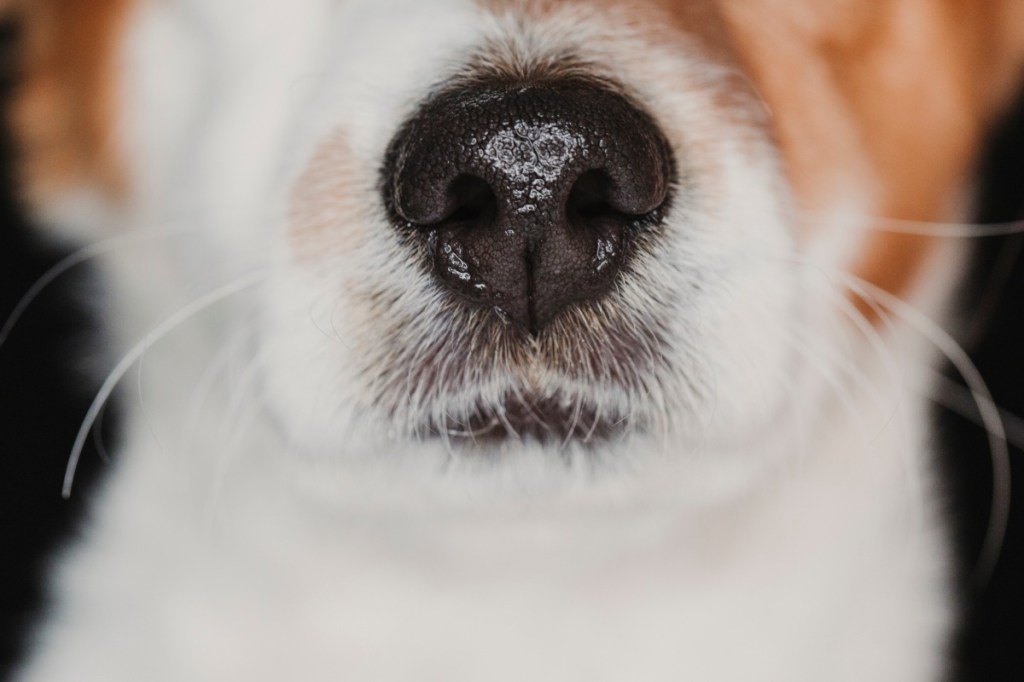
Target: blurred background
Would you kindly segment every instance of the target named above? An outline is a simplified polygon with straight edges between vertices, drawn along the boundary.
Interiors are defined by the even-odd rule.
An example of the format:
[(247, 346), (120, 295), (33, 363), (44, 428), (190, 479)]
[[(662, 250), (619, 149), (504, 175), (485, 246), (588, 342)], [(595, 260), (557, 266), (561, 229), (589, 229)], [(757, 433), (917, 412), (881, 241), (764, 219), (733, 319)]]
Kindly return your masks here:
[[(0, 351), (0, 681), (6, 679), (25, 642), (27, 626), (45, 605), (41, 584), (48, 560), (74, 532), (76, 522), (107, 466), (94, 442), (83, 458), (70, 502), (60, 496), (64, 467), (80, 419), (99, 383), (81, 369), (80, 354), (97, 330), (88, 303), (93, 285), (87, 268), (78, 268), (62, 277), (30, 306)], [(991, 579), (981, 585), (972, 580), (972, 570), (981, 550), (989, 517), (992, 489), (992, 470), (985, 433), (971, 421), (937, 406), (935, 416), (956, 534), (961, 581), (968, 608), (956, 647), (954, 680), (1024, 680), (1024, 451), (1011, 449), (1014, 494), (1009, 527), (1000, 560)], [(971, 278), (962, 302), (969, 325), (964, 340), (1000, 406), (1010, 414), (1024, 418), (1024, 234), (977, 240)], [(11, 187), (11, 147), (5, 130), (0, 126), (0, 327), (25, 292), (64, 254), (59, 248), (34, 241)], [(1020, 220), (1024, 232), (1024, 96), (1012, 114), (990, 140), (987, 157), (979, 169), (979, 199), (974, 220), (984, 223)], [(11, 84), (10, 27), (0, 27), (0, 101), (7, 97)], [(100, 441), (116, 442), (116, 407), (105, 416)]]

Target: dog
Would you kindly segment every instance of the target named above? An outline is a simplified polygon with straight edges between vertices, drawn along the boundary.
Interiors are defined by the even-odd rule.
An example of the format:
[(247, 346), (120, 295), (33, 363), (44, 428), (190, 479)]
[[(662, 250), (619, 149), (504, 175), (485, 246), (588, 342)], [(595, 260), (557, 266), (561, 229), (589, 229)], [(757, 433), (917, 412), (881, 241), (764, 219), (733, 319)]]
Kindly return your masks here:
[(948, 524), (930, 442), (927, 392), (941, 356), (957, 363), (995, 433), (985, 391), (948, 332), (966, 248), (940, 231), (968, 215), (976, 154), (1024, 75), (1024, 5), (1013, 0), (524, 0), (28, 0), (9, 7), (22, 23), (21, 83), (9, 113), (19, 153), (19, 187), (41, 231), (95, 261), (103, 274), (106, 376), (71, 448), (63, 492), (70, 497), (83, 447), (109, 399), (120, 390), (125, 423), (109, 477), (50, 576), (52, 603), (15, 680), (678, 680), (944, 680), (956, 614)]

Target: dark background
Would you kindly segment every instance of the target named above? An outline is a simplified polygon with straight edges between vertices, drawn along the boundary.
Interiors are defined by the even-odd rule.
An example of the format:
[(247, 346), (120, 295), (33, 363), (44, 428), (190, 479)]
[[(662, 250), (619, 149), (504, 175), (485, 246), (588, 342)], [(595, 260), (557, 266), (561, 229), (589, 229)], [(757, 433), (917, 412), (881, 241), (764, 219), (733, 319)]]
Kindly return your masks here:
[[(0, 681), (5, 680), (22, 649), (27, 626), (43, 607), (41, 579), (49, 556), (69, 536), (98, 477), (101, 461), (92, 445), (83, 459), (82, 477), (76, 477), (77, 492), (68, 503), (60, 497), (63, 472), (77, 429), (76, 425), (98, 387), (96, 380), (86, 380), (75, 360), (96, 329), (95, 321), (75, 299), (89, 283), (88, 272), (74, 272), (40, 297), (30, 308), (0, 352)], [(11, 149), (7, 130), (0, 124), (0, 328), (23, 294), (63, 252), (31, 240), (29, 227), (13, 196), (11, 177)], [(13, 79), (10, 49), (15, 32), (11, 25), (0, 25), (0, 107), (5, 106)]]
[[(987, 585), (972, 585), (970, 572), (980, 552), (989, 514), (993, 475), (984, 431), (948, 411), (937, 409), (935, 414), (952, 500), (952, 511), (959, 537), (959, 553), (963, 588), (970, 608), (957, 646), (958, 680), (1024, 680), (1024, 451), (1011, 449), (1013, 499), (1008, 532), (996, 570)], [(990, 140), (987, 156), (980, 170), (980, 198), (976, 220), (985, 223), (1021, 220), (1022, 234), (978, 240), (968, 290), (962, 302), (965, 316), (980, 325), (968, 349), (999, 405), (1013, 415), (1024, 416), (1024, 90), (1012, 113)]]
[[(68, 538), (105, 466), (93, 447), (85, 452), (71, 502), (62, 501), (59, 491), (70, 446), (97, 384), (76, 369), (76, 357), (97, 327), (80, 294), (89, 287), (88, 274), (78, 267), (35, 302), (0, 352), (0, 681), (23, 648), (26, 625), (45, 607), (40, 581), (48, 557)], [(966, 420), (937, 407), (936, 418), (958, 537), (963, 589), (969, 608), (956, 648), (956, 680), (1017, 681), (1024, 677), (1024, 452), (1012, 451), (1015, 496), (1008, 535), (997, 570), (986, 586), (973, 586), (969, 576), (979, 553), (988, 518), (991, 489), (991, 469), (984, 432)], [(972, 278), (963, 302), (966, 312), (986, 311), (982, 328), (969, 349), (999, 404), (1011, 413), (1024, 416), (1024, 235), (977, 240)], [(12, 195), (10, 179), (10, 146), (4, 130), (0, 129), (0, 326), (23, 293), (62, 255), (61, 250), (32, 241), (25, 218)], [(981, 194), (977, 222), (995, 222), (1024, 219), (1024, 97), (1012, 115), (992, 139), (987, 159), (979, 171)], [(0, 27), (0, 101), (7, 95), (11, 78), (8, 65), (9, 28)], [(106, 419), (107, 440), (113, 439), (115, 413)]]

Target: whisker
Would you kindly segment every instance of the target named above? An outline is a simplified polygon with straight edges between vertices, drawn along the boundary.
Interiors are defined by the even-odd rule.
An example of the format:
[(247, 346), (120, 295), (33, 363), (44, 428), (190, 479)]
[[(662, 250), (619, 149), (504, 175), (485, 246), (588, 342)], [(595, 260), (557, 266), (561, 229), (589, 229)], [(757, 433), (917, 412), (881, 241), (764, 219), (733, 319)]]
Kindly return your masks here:
[(133, 243), (155, 241), (198, 231), (197, 227), (192, 226), (178, 230), (168, 230), (157, 233), (147, 232), (133, 232), (86, 245), (63, 258), (46, 270), (21, 297), (8, 316), (0, 330), (0, 350), (4, 346), (14, 328), (34, 301), (51, 285), (62, 276), (77, 266)]
[(492, 418), (489, 422), (480, 428), (473, 430), (467, 429), (461, 430), (447, 429), (448, 435), (453, 437), (474, 438), (486, 435), (500, 426), (499, 422), (496, 418)]
[(235, 355), (246, 342), (250, 341), (254, 333), (257, 320), (252, 320), (242, 326), (238, 333), (220, 350), (208, 364), (204, 370), (191, 394), (189, 401), (189, 408), (183, 423), (182, 449), (186, 453), (190, 451), (197, 431), (202, 410), (220, 374), (227, 371)]
[(977, 407), (988, 438), (993, 471), (993, 491), (989, 522), (982, 550), (973, 571), (975, 583), (981, 587), (989, 581), (1002, 551), (1008, 525), (1012, 493), (1011, 464), (1007, 437), (1001, 414), (983, 377), (966, 351), (952, 336), (933, 321), (895, 295), (865, 280), (846, 274), (854, 293), (870, 296), (915, 328), (944, 354), (964, 380)]
[[(936, 403), (983, 428), (985, 425), (970, 390), (939, 372), (935, 371), (929, 378), (930, 390), (922, 388), (921, 393)], [(999, 413), (1008, 443), (1019, 449), (1024, 450), (1024, 418), (997, 405), (993, 407)]]
[(82, 422), (71, 451), (65, 473), (62, 489), (62, 496), (66, 499), (70, 498), (74, 477), (88, 436), (95, 423), (98, 416), (119, 382), (151, 345), (165, 336), (190, 318), (222, 300), (264, 281), (269, 276), (264, 269), (241, 277), (200, 297), (192, 303), (182, 308), (149, 332), (125, 354), (109, 374), (94, 398)]
[(582, 415), (583, 399), (583, 395), (577, 395), (575, 402), (571, 423), (566, 436), (561, 446), (561, 450), (565, 451), (571, 443), (577, 429)]
[(260, 411), (262, 397), (256, 392), (256, 397), (247, 411), (244, 407), (249, 389), (259, 381), (260, 373), (264, 366), (273, 356), (273, 348), (268, 346), (251, 358), (234, 381), (235, 385), (229, 396), (223, 419), (223, 426), (218, 440), (224, 444), (219, 449), (221, 454), (216, 460), (207, 490), (204, 506), (203, 518), (211, 522), (217, 503), (224, 491), (232, 466), (236, 459), (246, 426)]
[(112, 463), (113, 459), (106, 445), (103, 435), (105, 416), (106, 418), (106, 405), (105, 405), (97, 416), (97, 423), (96, 428), (92, 430), (92, 440), (93, 446), (101, 460), (106, 464)]
[[(853, 294), (870, 304), (874, 303), (894, 314), (918, 332), (946, 357), (967, 384), (967, 389), (975, 403), (982, 424), (988, 438), (993, 477), (993, 491), (988, 525), (982, 549), (973, 569), (973, 578), (976, 585), (983, 586), (989, 581), (1001, 554), (1008, 527), (1012, 494), (1011, 467), (1008, 439), (1001, 413), (983, 377), (965, 349), (939, 325), (902, 299), (868, 281), (843, 271), (810, 261), (795, 252), (774, 252), (775, 257), (783, 261), (821, 273), (828, 272)], [(769, 249), (757, 249), (761, 254), (771, 256), (773, 252)]]
[[(812, 270), (828, 280), (832, 286), (828, 291), (830, 301), (835, 304), (843, 315), (863, 337), (874, 354), (881, 362), (885, 377), (889, 379), (889, 388), (896, 392), (892, 406), (885, 423), (881, 425), (879, 432), (883, 431), (895, 419), (908, 385), (908, 374), (905, 364), (897, 362), (891, 349), (887, 347), (881, 334), (843, 292), (850, 289), (849, 285), (837, 280), (835, 270), (831, 273), (819, 265), (815, 265)], [(883, 403), (882, 395), (876, 387), (869, 384), (859, 372), (853, 371), (855, 367), (852, 360), (846, 372), (856, 384), (874, 398), (874, 404)], [(895, 332), (890, 313), (870, 297), (862, 297), (865, 303), (890, 332)], [(806, 263), (794, 258), (791, 263), (801, 266)], [(834, 352), (828, 351), (827, 344), (820, 351), (835, 356)]]
[(843, 226), (859, 230), (955, 239), (972, 239), (989, 238), (1024, 234), (1024, 220), (980, 224), (964, 223), (951, 223), (920, 221), (868, 215), (854, 212), (818, 211), (800, 211), (804, 217), (818, 221), (840, 218), (849, 219), (840, 221)]

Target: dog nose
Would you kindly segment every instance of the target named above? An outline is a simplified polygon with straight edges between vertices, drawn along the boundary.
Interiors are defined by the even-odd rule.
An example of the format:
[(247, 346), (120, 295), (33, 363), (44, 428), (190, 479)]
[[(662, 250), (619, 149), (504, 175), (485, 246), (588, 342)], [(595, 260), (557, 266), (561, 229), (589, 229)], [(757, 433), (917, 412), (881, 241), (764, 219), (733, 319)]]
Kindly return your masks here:
[(425, 239), (435, 273), (445, 285), (467, 299), (497, 309), (508, 320), (535, 335), (569, 305), (599, 298), (614, 284), (638, 236), (658, 223), (672, 183), (673, 163), (669, 145), (651, 117), (611, 88), (587, 82), (537, 85), (470, 86), (449, 90), (432, 98), (406, 124), (390, 145), (384, 172), (384, 196), (394, 219)]

